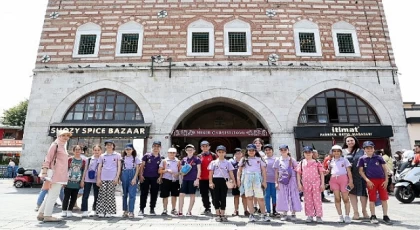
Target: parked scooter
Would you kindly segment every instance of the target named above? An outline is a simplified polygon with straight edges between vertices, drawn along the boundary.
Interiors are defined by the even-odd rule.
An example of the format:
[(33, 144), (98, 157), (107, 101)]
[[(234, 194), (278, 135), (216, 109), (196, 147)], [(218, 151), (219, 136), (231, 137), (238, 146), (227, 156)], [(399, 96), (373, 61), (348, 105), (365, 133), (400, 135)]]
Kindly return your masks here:
[(394, 193), (394, 194), (398, 201), (402, 202), (403, 203), (411, 203), (416, 197), (420, 197), (420, 166), (411, 166), (411, 161), (410, 164), (400, 173), (395, 178), (397, 182), (395, 186)]

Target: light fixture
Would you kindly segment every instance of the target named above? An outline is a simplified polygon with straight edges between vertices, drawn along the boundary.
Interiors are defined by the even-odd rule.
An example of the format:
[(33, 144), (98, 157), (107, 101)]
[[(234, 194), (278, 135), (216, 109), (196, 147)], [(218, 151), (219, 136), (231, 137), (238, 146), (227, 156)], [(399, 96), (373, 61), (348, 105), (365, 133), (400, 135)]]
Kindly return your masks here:
[(55, 19), (59, 17), (60, 13), (59, 15), (59, 12), (53, 12), (49, 15), (51, 19)]
[(276, 12), (274, 9), (267, 9), (266, 11), (266, 15), (271, 18), (275, 16), (276, 16), (277, 13)]
[(269, 61), (272, 62), (277, 62), (279, 58), (279, 55), (278, 55), (274, 53), (272, 54), (270, 54), (268, 58)]
[(43, 55), (42, 59), (41, 57), (41, 62), (44, 63), (46, 63), (50, 61), (51, 59), (52, 58), (48, 55)]
[(158, 12), (157, 16), (159, 17), (157, 18), (166, 18), (168, 14), (166, 10), (160, 10), (162, 11)]
[(164, 62), (166, 60), (160, 55), (156, 55), (157, 56), (154, 56), (153, 60), (155, 61), (153, 62), (160, 64)]

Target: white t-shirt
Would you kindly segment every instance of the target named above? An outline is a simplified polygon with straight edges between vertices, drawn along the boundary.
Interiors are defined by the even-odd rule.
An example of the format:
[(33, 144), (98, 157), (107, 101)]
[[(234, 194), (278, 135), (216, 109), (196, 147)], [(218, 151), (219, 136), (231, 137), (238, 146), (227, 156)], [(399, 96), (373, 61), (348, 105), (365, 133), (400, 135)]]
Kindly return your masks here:
[(15, 167), (15, 163), (12, 161), (10, 161), (8, 165), (8, 166)]

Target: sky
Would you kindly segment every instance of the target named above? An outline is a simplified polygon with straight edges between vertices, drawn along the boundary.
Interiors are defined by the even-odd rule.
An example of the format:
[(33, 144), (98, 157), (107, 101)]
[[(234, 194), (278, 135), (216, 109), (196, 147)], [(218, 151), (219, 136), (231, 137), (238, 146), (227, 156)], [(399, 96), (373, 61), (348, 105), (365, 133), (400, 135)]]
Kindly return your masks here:
[[(48, 0), (0, 0), (0, 27), (2, 31), (0, 38), (0, 49), (1, 53), (0, 60), (1, 79), (0, 90), (0, 115), (6, 109), (18, 104), (22, 100), (29, 98), (32, 80), (31, 75), (34, 68), (44, 16)], [(391, 40), (400, 74), (399, 78), (403, 101), (415, 102), (420, 103), (420, 93), (417, 92), (418, 88), (416, 84), (420, 83), (420, 74), (417, 73), (417, 65), (416, 61), (420, 60), (420, 44), (416, 43), (420, 36), (417, 16), (420, 8), (420, 0), (381, 0), (384, 2), (385, 12), (391, 36)]]

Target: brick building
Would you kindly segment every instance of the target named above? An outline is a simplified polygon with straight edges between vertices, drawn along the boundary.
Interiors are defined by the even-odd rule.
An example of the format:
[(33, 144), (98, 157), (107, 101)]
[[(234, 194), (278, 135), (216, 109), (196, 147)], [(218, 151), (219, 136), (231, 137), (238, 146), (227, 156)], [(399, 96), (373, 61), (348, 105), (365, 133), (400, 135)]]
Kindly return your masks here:
[(24, 137), (25, 146), (23, 164), (39, 163), (44, 152), (33, 153), (28, 149), (46, 150), (57, 129), (70, 128), (75, 134), (70, 144), (80, 143), (89, 146), (106, 138), (116, 139), (120, 149), (123, 143), (133, 140), (138, 149), (148, 150), (153, 139), (162, 141), (164, 150), (173, 145), (180, 150), (188, 143), (198, 144), (202, 139), (210, 140), (213, 148), (220, 144), (227, 145), (229, 153), (239, 146), (243, 148), (257, 136), (277, 146), (281, 143), (287, 143), (294, 155), (304, 145), (312, 145), (322, 153), (326, 152), (333, 142), (341, 143), (344, 135), (351, 132), (362, 140), (373, 139), (378, 147), (396, 150), (408, 145), (408, 137), (396, 67), (383, 8), (381, 0), (360, 1), (350, 0), (218, 0), (214, 1), (200, 0), (50, 0), (46, 13), (33, 82)]

